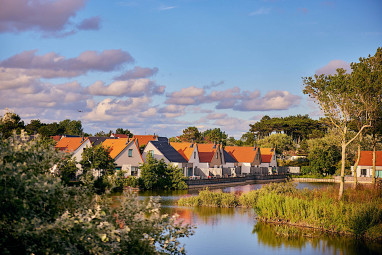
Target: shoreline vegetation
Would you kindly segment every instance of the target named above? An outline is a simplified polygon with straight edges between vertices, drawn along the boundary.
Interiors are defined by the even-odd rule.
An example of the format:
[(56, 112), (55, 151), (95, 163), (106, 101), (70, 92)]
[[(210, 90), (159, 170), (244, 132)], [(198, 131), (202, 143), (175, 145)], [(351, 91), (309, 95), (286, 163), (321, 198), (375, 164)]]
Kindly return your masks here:
[[(382, 189), (370, 186), (360, 185), (355, 189), (346, 189), (343, 199), (338, 200), (337, 192), (335, 187), (330, 187), (312, 190), (306, 189), (297, 189), (295, 184), (291, 182), (284, 183), (272, 183), (265, 185), (260, 189), (240, 194), (236, 194), (211, 191), (207, 189), (200, 191), (198, 196), (181, 197), (178, 201), (178, 205), (182, 206), (233, 207), (239, 207), (253, 208), (257, 214), (259, 222), (275, 223), (285, 225), (319, 229), (324, 232), (330, 232), (364, 238), (369, 240), (378, 241), (382, 241)], [(288, 234), (288, 230), (282, 233)]]

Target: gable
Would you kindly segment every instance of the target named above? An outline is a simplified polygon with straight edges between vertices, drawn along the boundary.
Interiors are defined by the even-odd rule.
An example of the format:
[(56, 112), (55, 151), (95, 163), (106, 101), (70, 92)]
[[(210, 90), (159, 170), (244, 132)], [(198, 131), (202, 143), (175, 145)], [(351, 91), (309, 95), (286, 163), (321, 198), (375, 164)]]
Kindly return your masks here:
[[(361, 166), (372, 166), (373, 164), (373, 151), (361, 151), (360, 159), (359, 164)], [(382, 151), (376, 151), (376, 166), (382, 166)]]

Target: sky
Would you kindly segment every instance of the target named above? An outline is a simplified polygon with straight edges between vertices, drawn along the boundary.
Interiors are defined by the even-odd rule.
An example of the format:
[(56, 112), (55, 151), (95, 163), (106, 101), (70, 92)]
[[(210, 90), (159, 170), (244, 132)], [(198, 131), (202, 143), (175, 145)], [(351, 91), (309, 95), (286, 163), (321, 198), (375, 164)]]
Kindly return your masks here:
[(302, 93), (303, 87), (302, 77), (312, 76), (316, 74), (333, 74), (338, 67), (350, 70), (350, 62), (357, 62), (359, 58), (374, 55), (378, 47), (382, 47), (382, 0), (334, 0), (330, 1), (300, 0), (162, 0), (0, 0), (0, 110), (17, 112), (27, 125), (34, 118), (46, 123), (57, 122), (67, 119), (81, 120), (85, 132), (93, 134), (101, 130), (106, 132), (120, 128), (128, 129), (135, 134), (156, 134), (169, 137), (181, 135), (183, 130), (190, 126), (196, 126), (201, 131), (214, 128), (219, 128), (237, 139), (249, 130), (249, 126), (267, 115), (271, 117), (283, 117), (299, 114), (306, 114), (315, 119), (321, 116), (317, 105)]

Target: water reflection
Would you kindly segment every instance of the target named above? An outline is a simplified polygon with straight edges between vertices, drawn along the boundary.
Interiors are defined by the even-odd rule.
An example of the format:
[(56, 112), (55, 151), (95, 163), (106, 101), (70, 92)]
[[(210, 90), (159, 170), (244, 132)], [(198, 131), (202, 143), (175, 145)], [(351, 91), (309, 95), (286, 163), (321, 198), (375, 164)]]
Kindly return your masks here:
[[(186, 246), (186, 250), (188, 254), (217, 254), (221, 255), (226, 254), (343, 254), (382, 254), (382, 249), (381, 245), (376, 243), (368, 244), (362, 241), (341, 236), (327, 235), (294, 231), (297, 233), (292, 238), (276, 234), (282, 230), (273, 225), (258, 223), (255, 217), (253, 209), (237, 208), (181, 207), (175, 203), (181, 196), (198, 195), (198, 190), (185, 191), (167, 191), (155, 192), (151, 191), (139, 192), (139, 196), (141, 200), (149, 199), (150, 196), (160, 197), (162, 207), (161, 208), (162, 213), (166, 213), (171, 215), (178, 214), (181, 221), (196, 226), (195, 234), (189, 238), (185, 238), (181, 240)], [(262, 184), (251, 184), (247, 185), (219, 188), (214, 190), (223, 192), (238, 193), (246, 192), (261, 188)], [(339, 184), (327, 183), (297, 183), (297, 188), (320, 188)]]
[[(378, 254), (382, 252), (382, 245), (377, 243), (367, 245), (364, 241), (347, 236), (341, 236), (322, 232), (318, 230), (300, 228), (281, 225), (267, 224), (259, 222), (254, 226), (252, 234), (256, 234), (257, 242), (273, 248), (280, 248), (297, 251), (311, 251), (308, 253), (325, 254), (348, 254), (352, 255), (365, 254)], [(294, 235), (290, 237), (282, 235), (286, 232), (292, 232)]]

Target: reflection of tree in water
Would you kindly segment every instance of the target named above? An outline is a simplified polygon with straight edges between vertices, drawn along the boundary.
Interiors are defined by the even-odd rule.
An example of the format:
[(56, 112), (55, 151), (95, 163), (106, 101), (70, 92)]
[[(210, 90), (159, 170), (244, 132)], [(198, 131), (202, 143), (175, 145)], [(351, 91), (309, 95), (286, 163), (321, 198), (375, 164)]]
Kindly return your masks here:
[(311, 246), (313, 250), (328, 254), (348, 254), (352, 255), (365, 254), (382, 254), (382, 244), (360, 240), (352, 237), (335, 235), (321, 232), (320, 230), (301, 228), (285, 225), (265, 224), (267, 223), (259, 222), (254, 227), (252, 233), (257, 235), (258, 242), (273, 247), (278, 247), (282, 246), (299, 249), (306, 248), (307, 246)]

